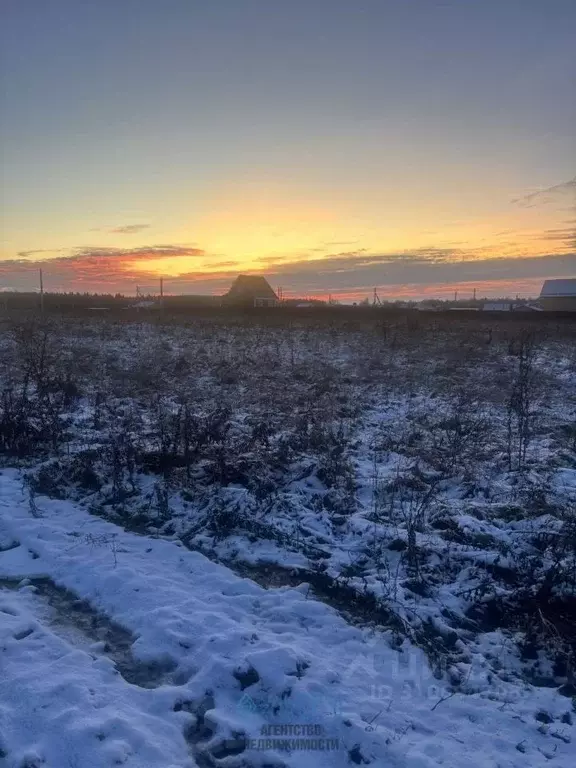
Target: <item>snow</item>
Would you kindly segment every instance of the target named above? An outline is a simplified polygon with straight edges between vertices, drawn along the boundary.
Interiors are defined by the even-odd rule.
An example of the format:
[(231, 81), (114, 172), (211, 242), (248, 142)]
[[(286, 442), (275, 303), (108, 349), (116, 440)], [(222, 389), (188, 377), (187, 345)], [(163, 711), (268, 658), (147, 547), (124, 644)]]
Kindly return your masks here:
[[(398, 648), (391, 630), (354, 627), (332, 608), (310, 596), (308, 585), (266, 589), (197, 553), (186, 549), (181, 542), (130, 533), (68, 501), (37, 497), (34, 517), (17, 470), (3, 470), (0, 476), (0, 728), (0, 764), (9, 768), (103, 768), (110, 766), (181, 768), (194, 765), (332, 767), (366, 764), (412, 768), (515, 768), (546, 765), (568, 768), (576, 761), (570, 699), (549, 688), (537, 688), (517, 680), (493, 679), (488, 658), (509, 655), (508, 665), (515, 664), (515, 653), (501, 632), (483, 634), (470, 661), (438, 680), (423, 652), (405, 639)], [(74, 613), (57, 617), (43, 595), (43, 578), (62, 591), (62, 607), (71, 596), (87, 601), (94, 613), (129, 633), (134, 667), (141, 666), (142, 677), (121, 674), (122, 665), (113, 662), (114, 648), (74, 630)], [(290, 728), (306, 726), (322, 736), (324, 749), (280, 749)], [(463, 681), (456, 694), (448, 686), (448, 676)], [(146, 669), (155, 670), (154, 687), (146, 682)], [(299, 746), (320, 746), (317, 736)]]

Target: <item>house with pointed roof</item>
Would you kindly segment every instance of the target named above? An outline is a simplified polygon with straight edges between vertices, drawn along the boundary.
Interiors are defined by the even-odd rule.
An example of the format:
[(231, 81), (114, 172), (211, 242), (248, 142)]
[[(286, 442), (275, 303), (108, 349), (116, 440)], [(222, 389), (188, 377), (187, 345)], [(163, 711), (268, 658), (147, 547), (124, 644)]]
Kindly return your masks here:
[(222, 298), (223, 305), (227, 306), (250, 307), (273, 307), (278, 305), (279, 301), (278, 297), (267, 281), (263, 276), (251, 275), (239, 275), (236, 279), (227, 293)]
[(544, 282), (539, 298), (539, 302), (543, 309), (553, 311), (576, 311), (576, 278), (565, 278), (563, 279), (551, 279)]

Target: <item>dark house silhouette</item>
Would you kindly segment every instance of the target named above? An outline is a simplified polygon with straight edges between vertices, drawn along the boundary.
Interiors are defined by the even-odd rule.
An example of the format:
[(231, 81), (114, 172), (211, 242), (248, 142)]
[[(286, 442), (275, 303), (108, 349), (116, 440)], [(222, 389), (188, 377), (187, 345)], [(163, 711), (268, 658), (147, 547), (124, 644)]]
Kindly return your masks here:
[(222, 298), (223, 305), (230, 306), (253, 307), (268, 307), (277, 306), (279, 302), (277, 295), (263, 276), (259, 276), (239, 275), (234, 282), (229, 290)]
[(568, 278), (566, 279), (551, 279), (544, 282), (539, 299), (539, 303), (544, 310), (553, 311), (576, 311), (576, 278)]

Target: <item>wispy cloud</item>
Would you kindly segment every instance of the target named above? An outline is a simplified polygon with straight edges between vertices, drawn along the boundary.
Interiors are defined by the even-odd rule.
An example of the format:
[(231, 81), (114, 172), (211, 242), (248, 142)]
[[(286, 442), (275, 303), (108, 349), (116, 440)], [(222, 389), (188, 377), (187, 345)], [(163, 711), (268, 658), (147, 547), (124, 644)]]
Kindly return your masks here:
[(237, 262), (233, 260), (221, 261), (216, 261), (208, 260), (202, 265), (209, 269), (231, 268), (237, 266)]
[(64, 249), (37, 249), (33, 250), (29, 250), (19, 251), (17, 255), (21, 259), (28, 259), (32, 257), (36, 257), (40, 254), (58, 253), (62, 253)]
[(514, 199), (510, 202), (526, 207), (533, 207), (537, 205), (555, 202), (558, 198), (567, 194), (576, 193), (576, 176), (568, 181), (560, 183), (544, 189), (535, 191), (526, 195)]
[(499, 280), (510, 281), (571, 275), (576, 263), (576, 253), (546, 255), (522, 259), (512, 257), (464, 259), (465, 251), (442, 249), (435, 252), (429, 249), (397, 254), (358, 254), (338, 255), (291, 265), (282, 265), (267, 271), (281, 284), (293, 286), (299, 290), (336, 292), (352, 288), (367, 289), (372, 286), (388, 286), (391, 292), (405, 284), (424, 286), (450, 282)]
[[(524, 258), (504, 254), (498, 259), (487, 249), (468, 249), (464, 247), (440, 248), (431, 247), (394, 252), (373, 253), (362, 249), (325, 254), (303, 253), (290, 261), (269, 259), (261, 261), (261, 268), (253, 271), (265, 274), (273, 285), (281, 285), (293, 295), (367, 295), (376, 285), (384, 296), (433, 295), (436, 287), (452, 285), (491, 285), (492, 295), (527, 291), (526, 285), (537, 287), (545, 278), (573, 276), (576, 264), (576, 248), (565, 253), (566, 244), (573, 236), (573, 229), (569, 226), (540, 233), (543, 242), (548, 242), (552, 252)], [(14, 286), (21, 290), (33, 289), (36, 285), (35, 271), (40, 264), (44, 267), (45, 285), (48, 290), (99, 291), (133, 293), (136, 285), (157, 290), (158, 263), (167, 258), (175, 267), (165, 281), (166, 289), (175, 293), (222, 293), (241, 268), (235, 260), (226, 258), (224, 254), (212, 254), (191, 245), (156, 244), (137, 248), (81, 247), (67, 255), (46, 259), (40, 251), (36, 260), (32, 252), (22, 252), (19, 259), (0, 261), (0, 284)]]
[(567, 249), (576, 250), (576, 228), (572, 225), (571, 227), (546, 230), (541, 237), (543, 240), (550, 241), (554, 241), (566, 247)]
[(92, 228), (90, 231), (111, 234), (124, 234), (128, 235), (137, 234), (143, 231), (151, 228), (151, 224), (139, 223), (133, 223), (135, 224), (115, 225), (110, 225)]
[(55, 290), (129, 290), (136, 282), (156, 276), (155, 271), (135, 267), (163, 258), (182, 258), (194, 261), (206, 257), (203, 250), (189, 246), (160, 244), (135, 248), (113, 248), (89, 246), (78, 248), (68, 255), (51, 258), (33, 259), (34, 253), (46, 253), (29, 251), (19, 252), (18, 259), (0, 261), (0, 279), (16, 275), (21, 277), (22, 290), (31, 279), (25, 277), (39, 266), (44, 268), (47, 288)]
[(128, 235), (137, 234), (145, 230), (150, 228), (150, 224), (129, 224), (111, 228), (106, 231), (112, 234), (124, 234)]

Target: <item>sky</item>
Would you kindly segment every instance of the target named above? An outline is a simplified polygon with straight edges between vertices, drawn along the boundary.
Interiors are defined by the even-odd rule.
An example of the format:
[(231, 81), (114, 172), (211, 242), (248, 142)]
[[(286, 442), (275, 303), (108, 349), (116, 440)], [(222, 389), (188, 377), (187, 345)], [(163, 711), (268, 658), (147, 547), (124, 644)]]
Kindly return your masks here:
[(156, 291), (161, 275), (169, 293), (222, 293), (239, 272), (263, 274), (288, 295), (361, 299), (376, 287), (382, 299), (442, 297), (477, 292), (479, 296), (537, 295), (544, 278), (576, 276), (576, 8), (575, 0), (98, 0), (3, 0), (0, 28), (0, 290), (36, 290), (41, 266), (46, 290), (121, 292)]

